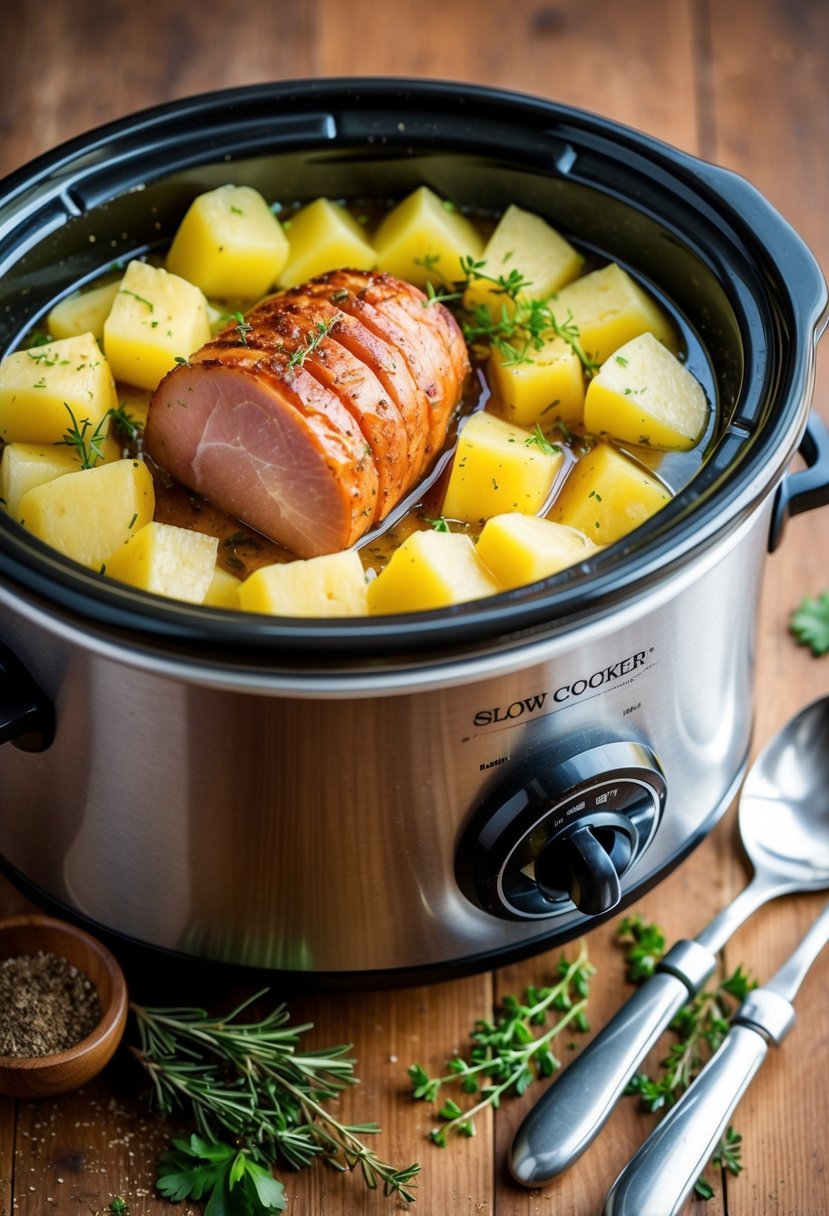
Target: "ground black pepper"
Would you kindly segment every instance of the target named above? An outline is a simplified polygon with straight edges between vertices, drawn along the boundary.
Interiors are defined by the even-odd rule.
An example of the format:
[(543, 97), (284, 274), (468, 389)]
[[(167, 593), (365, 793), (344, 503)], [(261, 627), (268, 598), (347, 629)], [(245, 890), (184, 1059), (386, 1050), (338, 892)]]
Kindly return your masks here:
[(17, 956), (0, 960), (0, 1055), (19, 1058), (29, 1058), (51, 1055), (76, 1045), (94, 1029), (101, 1017), (96, 989), (87, 976), (66, 959), (40, 950), (37, 954)]

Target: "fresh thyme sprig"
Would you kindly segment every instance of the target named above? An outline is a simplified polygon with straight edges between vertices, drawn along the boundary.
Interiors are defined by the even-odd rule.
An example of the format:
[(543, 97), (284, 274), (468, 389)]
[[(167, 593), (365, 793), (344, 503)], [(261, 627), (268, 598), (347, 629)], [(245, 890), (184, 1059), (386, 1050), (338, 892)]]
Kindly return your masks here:
[(305, 360), (319, 345), (322, 341), (331, 331), (333, 327), (342, 315), (338, 313), (326, 320), (316, 322), (314, 332), (304, 345), (293, 352), (288, 361), (288, 367), (293, 368), (303, 366)]
[[(443, 1123), (431, 1131), (430, 1137), (435, 1144), (444, 1148), (451, 1133), (474, 1136), (474, 1119), (488, 1107), (497, 1108), (505, 1094), (521, 1095), (534, 1080), (550, 1076), (560, 1065), (551, 1048), (552, 1041), (568, 1026), (583, 1033), (589, 1029), (585, 1015), (590, 978), (595, 972), (583, 944), (577, 957), (572, 963), (562, 957), (557, 967), (558, 981), (550, 987), (528, 989), (522, 1002), (512, 995), (506, 996), (494, 1021), (478, 1020), (471, 1033), (472, 1046), (467, 1057), (459, 1056), (448, 1061), (446, 1075), (432, 1079), (420, 1064), (413, 1064), (408, 1071), (414, 1098), (437, 1103), (442, 1087), (455, 1084), (464, 1095), (478, 1095), (477, 1101), (463, 1109), (453, 1098), (446, 1098), (437, 1111)], [(540, 1034), (536, 1028), (544, 1026), (551, 1011), (561, 1015)]]
[(252, 330), (252, 325), (246, 321), (242, 312), (236, 311), (233, 316), (237, 323), (233, 328), (238, 335), (239, 344), (248, 347), (247, 335)]
[(71, 407), (64, 402), (65, 407), (69, 415), (70, 423), (60, 443), (70, 446), (78, 456), (82, 469), (92, 469), (103, 457), (103, 445), (107, 437), (110, 418), (112, 411), (108, 411), (93, 428), (91, 420), (86, 418), (79, 424)]
[(412, 1202), (415, 1197), (409, 1188), (420, 1167), (416, 1164), (399, 1168), (382, 1161), (359, 1137), (380, 1131), (374, 1123), (344, 1124), (323, 1105), (356, 1081), (348, 1044), (324, 1050), (297, 1051), (301, 1035), (312, 1028), (311, 1023), (290, 1028), (287, 1008), (282, 1004), (258, 1020), (242, 1020), (250, 1007), (268, 993), (264, 989), (244, 1001), (229, 1014), (219, 1019), (198, 1008), (150, 1008), (132, 1004), (140, 1041), (132, 1051), (148, 1073), (158, 1109), (166, 1114), (182, 1109), (192, 1113), (200, 1139), (214, 1144), (228, 1141), (244, 1148), (253, 1163), (268, 1167), (280, 1160), (298, 1169), (319, 1159), (339, 1170), (359, 1170), (370, 1189), (382, 1184), (384, 1193)]
[[(667, 1109), (678, 1100), (720, 1045), (728, 1032), (731, 1019), (755, 983), (739, 965), (731, 974), (719, 980), (713, 988), (704, 990), (677, 1014), (670, 1025), (677, 1039), (661, 1063), (659, 1075), (653, 1078), (641, 1072), (632, 1078), (626, 1090), (628, 1094), (637, 1095), (652, 1114)], [(627, 947), (628, 978), (637, 983), (651, 976), (665, 951), (665, 935), (659, 927), (636, 914), (622, 920), (618, 930), (619, 941)], [(735, 1175), (742, 1171), (741, 1151), (742, 1137), (729, 1125), (712, 1158), (712, 1164)], [(695, 1192), (700, 1198), (710, 1199), (715, 1192), (704, 1176), (695, 1183)]]
[(566, 341), (578, 357), (587, 375), (593, 375), (598, 369), (599, 364), (586, 353), (581, 345), (579, 329), (570, 312), (563, 321), (557, 316), (552, 300), (533, 297), (527, 291), (533, 284), (515, 267), (506, 275), (492, 275), (486, 269), (486, 260), (462, 256), (460, 263), (463, 278), (452, 286), (453, 290), (437, 291), (429, 281), (426, 285), (427, 299), (424, 306), (437, 303), (451, 304), (464, 298), (466, 288), (474, 281), (485, 281), (493, 286), (493, 294), (505, 297), (495, 316), (489, 304), (480, 304), (468, 309), (462, 307), (458, 309), (460, 324), (467, 344), (497, 351), (505, 366), (514, 366), (532, 361), (532, 352), (540, 350), (552, 334)]

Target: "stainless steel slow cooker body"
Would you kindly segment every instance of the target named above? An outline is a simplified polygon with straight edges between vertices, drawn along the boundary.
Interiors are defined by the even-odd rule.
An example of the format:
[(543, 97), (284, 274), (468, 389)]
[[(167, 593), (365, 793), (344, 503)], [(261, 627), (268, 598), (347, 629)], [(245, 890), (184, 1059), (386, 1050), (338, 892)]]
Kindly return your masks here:
[[(732, 799), (750, 743), (755, 621), (765, 554), (778, 540), (786, 515), (828, 500), (829, 458), (820, 424), (809, 418), (816, 341), (824, 320), (826, 289), (813, 257), (766, 201), (743, 180), (597, 117), (517, 95), (432, 81), (307, 81), (242, 89), (157, 108), (92, 133), (27, 167), (0, 185), (0, 319), (3, 349), (11, 347), (56, 299), (118, 260), (164, 245), (194, 194), (228, 180), (256, 185), (272, 198), (398, 197), (424, 181), (457, 203), (497, 211), (513, 200), (546, 216), (585, 247), (622, 262), (676, 306), (709, 355), (720, 420), (700, 474), (656, 518), (594, 561), (530, 588), (443, 612), (361, 621), (285, 621), (193, 608), (142, 595), (67, 563), (5, 520), (0, 535), (0, 637), (4, 644), (5, 737), (19, 744), (0, 749), (0, 849), (10, 872), (66, 911), (138, 941), (202, 958), (319, 976), (438, 972), (481, 966), (567, 939), (629, 902), (668, 871), (700, 840)], [(809, 468), (786, 472), (799, 445)]]

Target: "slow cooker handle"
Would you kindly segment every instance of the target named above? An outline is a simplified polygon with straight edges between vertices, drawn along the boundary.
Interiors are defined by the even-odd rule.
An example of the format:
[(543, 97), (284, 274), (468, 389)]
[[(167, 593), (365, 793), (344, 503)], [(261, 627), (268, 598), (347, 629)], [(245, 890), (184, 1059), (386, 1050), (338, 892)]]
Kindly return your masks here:
[(778, 488), (773, 508), (768, 546), (769, 552), (774, 552), (781, 542), (783, 530), (787, 520), (792, 516), (825, 505), (829, 502), (829, 430), (818, 414), (812, 409), (798, 450), (807, 464), (807, 469), (787, 474)]
[(52, 742), (54, 735), (54, 713), (52, 705), (18, 659), (7, 647), (0, 645), (0, 743), (11, 741), (22, 750), (35, 752), (45, 750)]

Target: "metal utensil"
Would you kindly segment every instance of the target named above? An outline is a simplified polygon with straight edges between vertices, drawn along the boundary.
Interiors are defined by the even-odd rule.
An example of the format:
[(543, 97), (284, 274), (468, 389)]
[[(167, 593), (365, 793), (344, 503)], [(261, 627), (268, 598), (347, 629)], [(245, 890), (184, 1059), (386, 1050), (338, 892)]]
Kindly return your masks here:
[(601, 1130), (628, 1081), (677, 1011), (699, 992), (715, 968), (716, 955), (737, 928), (764, 903), (783, 894), (829, 888), (829, 696), (809, 704), (775, 736), (755, 762), (744, 783), (739, 808), (739, 834), (755, 873), (749, 885), (693, 940), (681, 940), (662, 959), (655, 974), (642, 984), (585, 1050), (557, 1078), (526, 1117), (514, 1138), (509, 1165), (514, 1179), (525, 1186), (543, 1186), (574, 1163)]
[(751, 992), (734, 1018), (724, 1042), (687, 1091), (653, 1131), (615, 1181), (605, 1201), (604, 1216), (676, 1216), (723, 1135), (731, 1115), (766, 1056), (770, 1042), (778, 1046), (796, 1021), (792, 1002), (807, 971), (829, 939), (829, 907), (828, 903), (804, 939), (768, 984)]

